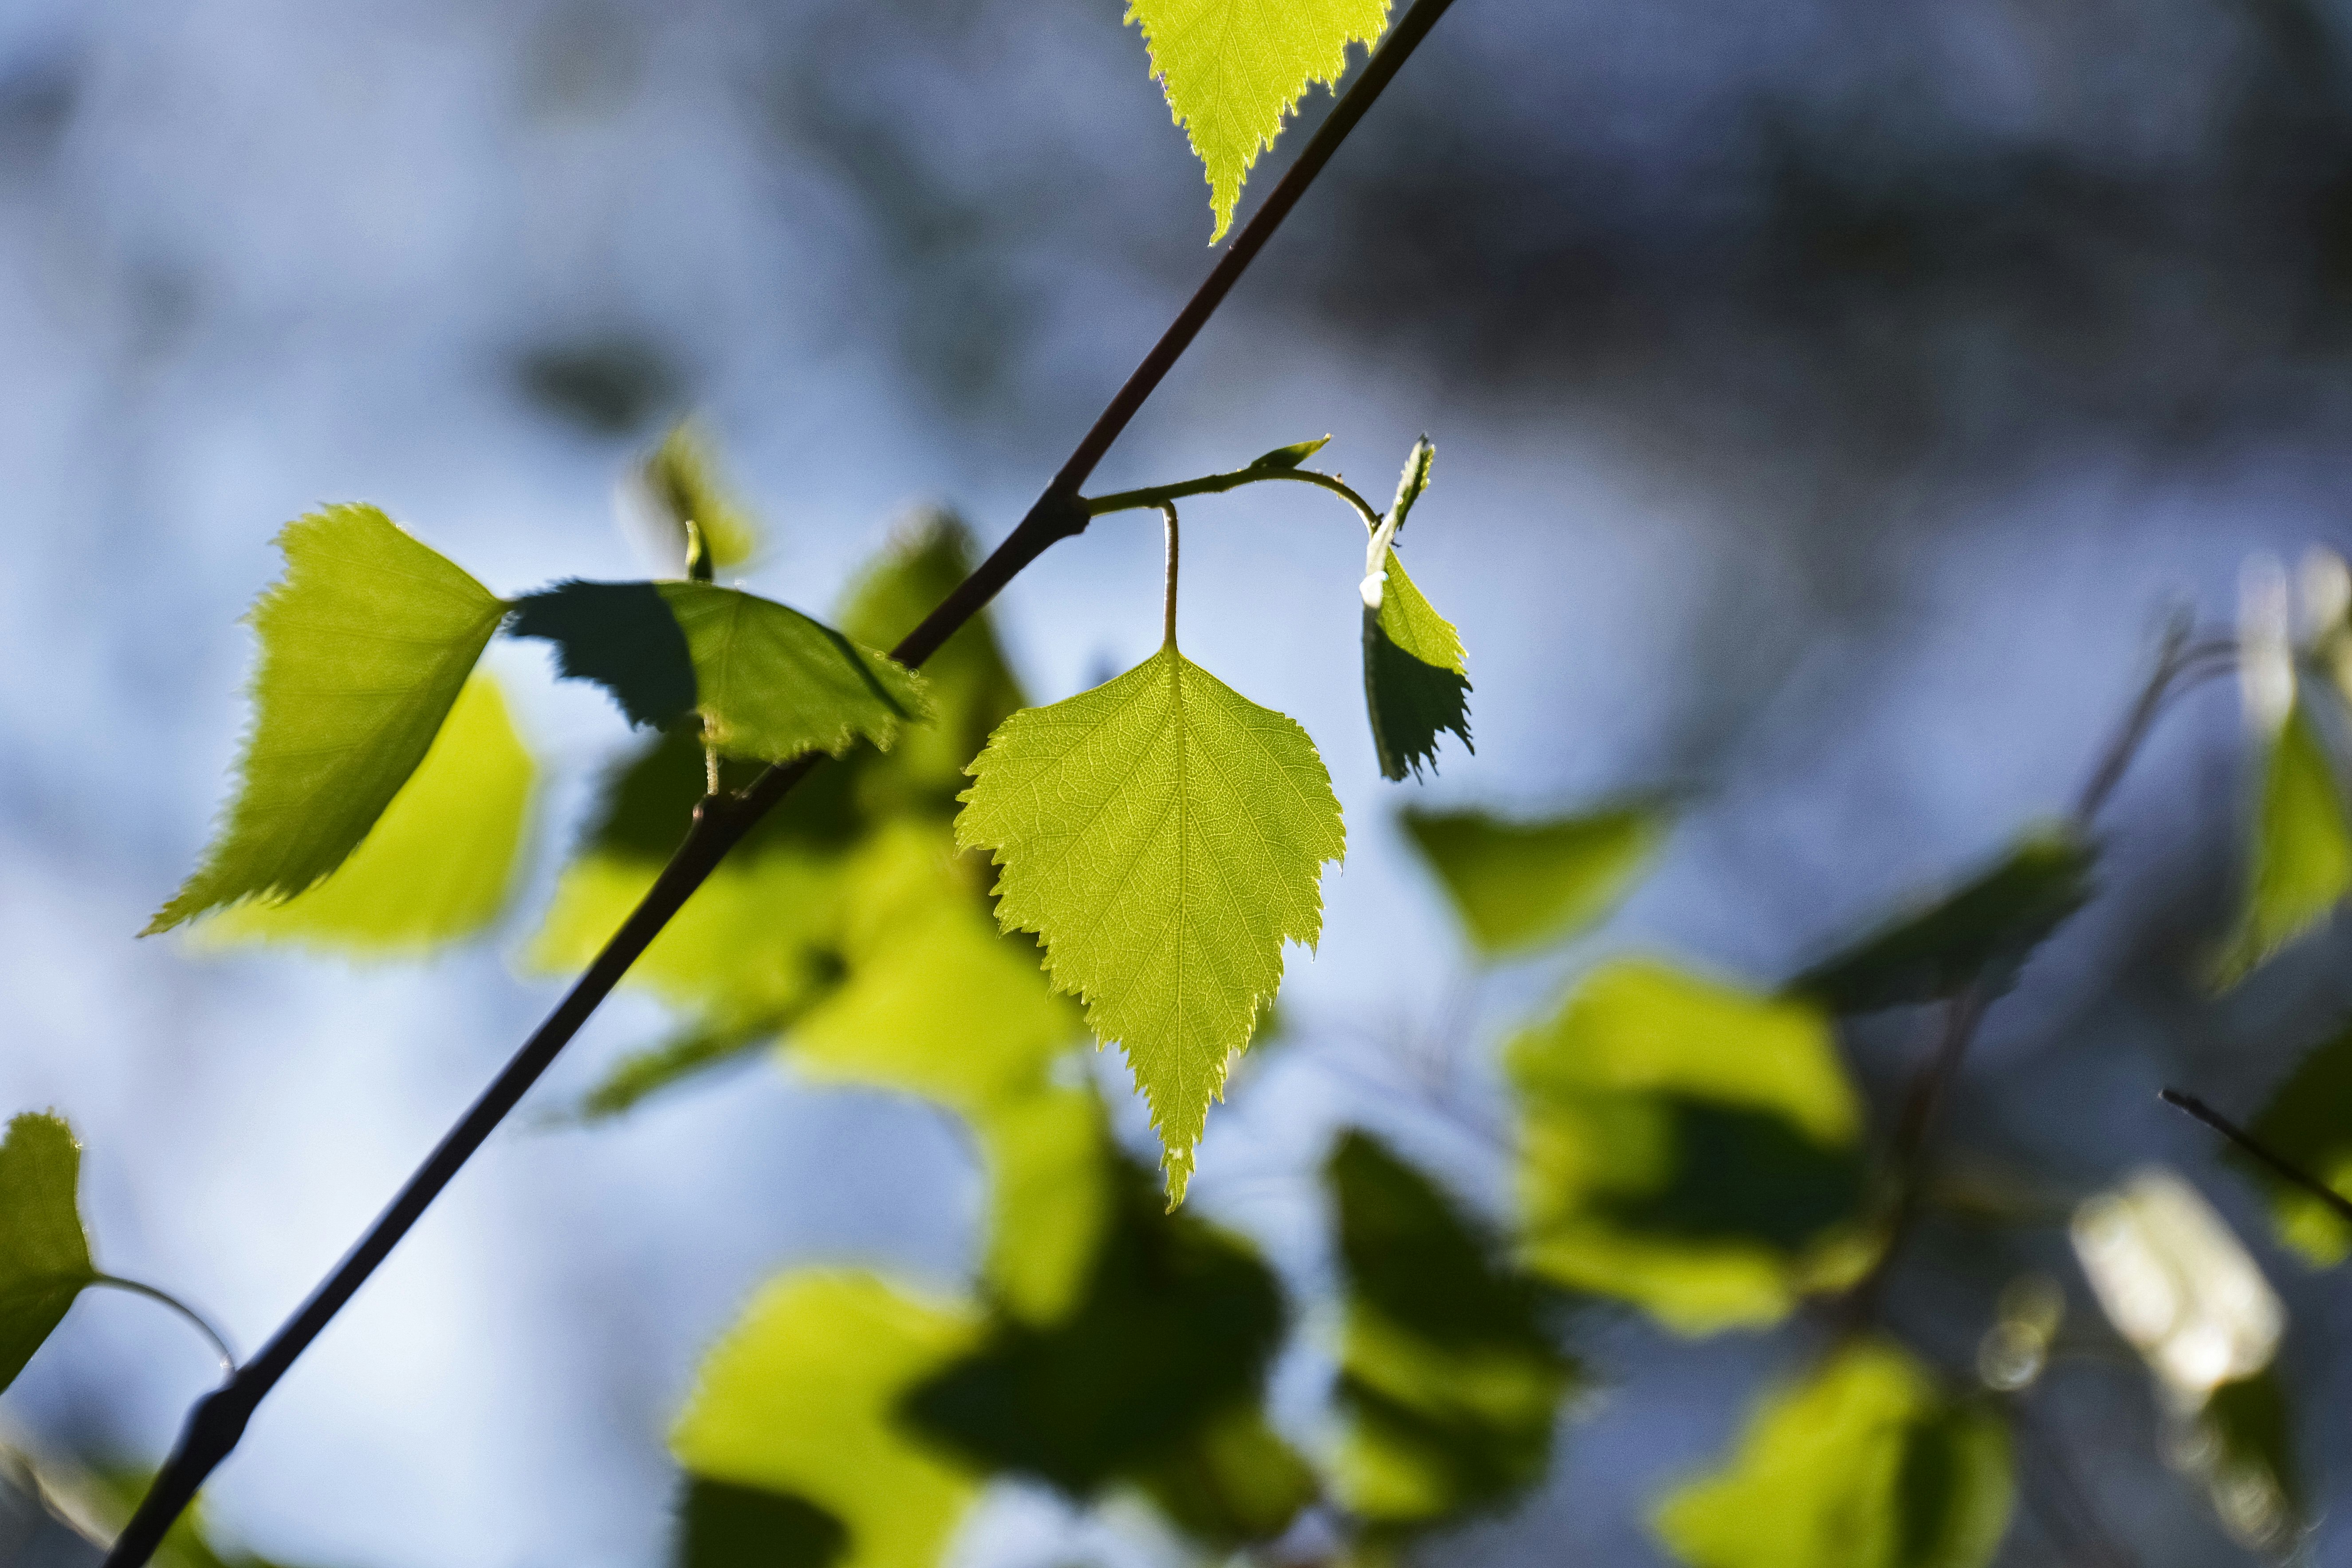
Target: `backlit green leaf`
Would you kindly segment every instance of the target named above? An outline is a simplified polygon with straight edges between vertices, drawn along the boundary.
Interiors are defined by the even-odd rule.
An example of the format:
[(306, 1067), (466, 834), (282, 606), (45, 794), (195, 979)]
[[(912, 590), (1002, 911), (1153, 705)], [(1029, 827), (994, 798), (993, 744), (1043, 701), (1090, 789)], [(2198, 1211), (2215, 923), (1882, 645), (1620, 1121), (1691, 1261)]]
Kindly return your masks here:
[(1466, 656), (1454, 627), (1435, 612), (1404, 571), (1393, 549), (1388, 554), (1381, 605), (1362, 611), (1367, 706), (1377, 757), (1384, 777), (1399, 782), (1427, 765), (1433, 770), (1439, 734), (1449, 730), (1472, 750), (1467, 710)]
[(1334, 82), (1346, 68), (1349, 44), (1376, 42), (1386, 27), (1389, 0), (1132, 0), (1125, 19), (1140, 24), (1150, 51), (1152, 73), (1163, 84), (1174, 120), (1185, 129), (1212, 188), (1215, 225), (1212, 243), (1224, 237), (1244, 181), (1262, 149), (1270, 148), (1288, 114), (1311, 84)]
[(1849, 1282), (1869, 1260), (1854, 1226), (1863, 1195), (1859, 1108), (1836, 1052), (1828, 1016), (1809, 1003), (1758, 997), (1646, 962), (1621, 961), (1594, 971), (1551, 1022), (1525, 1033), (1510, 1047), (1507, 1067), (1521, 1098), (1520, 1184), (1523, 1257), (1528, 1268), (1570, 1288), (1632, 1300), (1683, 1332), (1768, 1323), (1786, 1314), (1801, 1293)]
[(1349, 1287), (1347, 1335), (1338, 1393), (1351, 1419), (1339, 1466), (1347, 1505), (1354, 1515), (1384, 1531), (1426, 1527), (1504, 1500), (1543, 1478), (1549, 1462), (1553, 1428), (1572, 1370), (1544, 1330), (1538, 1288), (1501, 1261), (1490, 1242), (1428, 1179), (1359, 1131), (1345, 1135), (1327, 1168), (1339, 1206), (1339, 1245)]
[(695, 1477), (799, 1499), (839, 1521), (849, 1535), (841, 1568), (932, 1568), (976, 1491), (976, 1479), (964, 1465), (927, 1447), (898, 1413), (906, 1392), (970, 1348), (979, 1326), (966, 1309), (918, 1301), (864, 1274), (801, 1273), (773, 1281), (706, 1361), (671, 1438), (675, 1457)]
[(684, 636), (656, 584), (650, 583), (604, 583), (570, 580), (517, 600), (506, 626), (509, 636), (543, 639), (555, 644), (561, 679), (592, 680), (605, 687), (633, 725), (668, 728), (695, 708), (697, 687), (693, 662)]
[[(2352, 1197), (2352, 1029), (2347, 1029), (2308, 1053), (2248, 1129), (2255, 1139), (2305, 1173), (2348, 1197)], [(2232, 1148), (2227, 1156), (2267, 1193), (2279, 1238), (2320, 1268), (2339, 1264), (2352, 1250), (2352, 1226), (2314, 1194)]]
[(717, 570), (726, 570), (741, 564), (757, 552), (760, 529), (751, 515), (730, 495), (718, 469), (716, 457), (707, 435), (694, 421), (682, 421), (669, 431), (659, 447), (647, 458), (642, 473), (646, 487), (677, 531), (675, 542), (681, 565), (686, 554), (685, 522), (693, 520)]
[(627, 1113), (646, 1099), (683, 1080), (739, 1059), (772, 1042), (787, 1020), (780, 1018), (726, 1023), (692, 1027), (656, 1045), (623, 1057), (580, 1102), (575, 1118), (582, 1122), (602, 1121)]
[(282, 942), (367, 958), (409, 955), (478, 934), (498, 919), (515, 887), (531, 795), (533, 763), (516, 733), (499, 689), (489, 676), (478, 674), (467, 681), (421, 763), (351, 857), (324, 880), (299, 897), (280, 904), (247, 903), (227, 909), (194, 928), (203, 947)]
[(276, 901), (299, 894), (335, 869), (360, 843), (423, 758), (507, 606), (471, 577), (368, 506), (337, 506), (299, 519), (279, 534), (288, 574), (263, 595), (249, 617), (260, 638), (260, 659), (252, 688), (254, 717), (240, 768), (243, 784), (199, 868), (142, 933), (163, 931), (204, 911), (251, 899)]
[(1992, 1559), (2007, 1529), (2014, 1491), (2007, 1427), (1988, 1410), (1947, 1400), (1924, 1367), (1889, 1342), (1864, 1339), (1837, 1352), (1807, 1381), (1771, 1395), (1754, 1419), (1727, 1468), (1673, 1491), (1655, 1515), (1659, 1534), (1693, 1568), (1979, 1568)]
[(2298, 701), (2262, 760), (2260, 793), (2252, 821), (2242, 908), (2235, 931), (2214, 963), (2212, 981), (2219, 989), (2231, 986), (2326, 918), (2352, 889), (2352, 828), (2324, 743), (2306, 707)]
[(924, 1379), (906, 1405), (923, 1431), (985, 1469), (1016, 1471), (1047, 1479), (1075, 1497), (1090, 1497), (1108, 1482), (1170, 1459), (1231, 1409), (1254, 1408), (1286, 1321), (1282, 1300), (1271, 1274), (1247, 1245), (1190, 1215), (1163, 1210), (1141, 1171), (1119, 1163), (1112, 1218), (1074, 1311), (1045, 1326), (1001, 1319), (969, 1353)]
[(2067, 828), (2053, 826), (2028, 836), (2000, 862), (1952, 893), (1921, 905), (1810, 969), (1789, 986), (1841, 1014), (1853, 1014), (1950, 997), (1978, 980), (2004, 990), (2028, 953), (2090, 898), (2095, 850)]
[(1440, 880), (1477, 948), (1487, 957), (1504, 956), (1560, 939), (1599, 920), (1623, 896), (1663, 837), (1669, 822), (1662, 807), (1642, 803), (1581, 816), (1529, 822), (1510, 822), (1482, 812), (1432, 813), (1409, 808), (1401, 817), (1407, 833)]
[(905, 723), (929, 718), (930, 705), (921, 678), (803, 614), (741, 591), (704, 583), (667, 582), (657, 585), (686, 637), (696, 676), (697, 701), (708, 743), (731, 757), (776, 763), (814, 750), (839, 755), (862, 738), (887, 751)]
[(15, 1117), (0, 1147), (0, 1388), (7, 1387), (64, 1317), (80, 1290), (97, 1279), (78, 1207), (79, 1150), (66, 1121), (51, 1114), (25, 1114)]
[(1314, 942), (1320, 931), (1319, 868), (1345, 850), (1339, 807), (1314, 744), (1293, 720), (1250, 703), (1170, 646), (1126, 674), (1083, 695), (1007, 719), (971, 769), (975, 780), (956, 826), (959, 844), (994, 851), (1002, 925), (1041, 934), (1056, 987), (1080, 995), (1096, 1035), (1121, 1043), (1162, 1139), (1171, 1203), (1181, 1201), (1210, 1105), (1280, 980), (1284, 942)]

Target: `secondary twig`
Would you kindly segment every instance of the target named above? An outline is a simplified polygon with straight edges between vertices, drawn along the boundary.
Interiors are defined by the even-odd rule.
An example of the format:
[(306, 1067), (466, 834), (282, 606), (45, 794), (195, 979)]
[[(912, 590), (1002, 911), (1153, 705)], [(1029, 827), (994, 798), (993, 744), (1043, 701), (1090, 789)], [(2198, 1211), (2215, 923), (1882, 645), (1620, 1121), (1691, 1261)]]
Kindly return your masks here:
[(2237, 1126), (2196, 1096), (2168, 1087), (2159, 1090), (2160, 1099), (2216, 1131), (2285, 1180), (2306, 1190), (2347, 1221), (2352, 1221), (2352, 1200)]
[[(770, 767), (738, 797), (709, 797), (698, 807), (692, 829), (646, 897), (565, 997), (415, 1172), (368, 1232), (255, 1358), (194, 1406), (169, 1458), (106, 1559), (105, 1568), (142, 1568), (209, 1474), (233, 1451), (255, 1409), (544, 1071), (651, 942), (746, 831), (824, 760), (815, 752)], [(1363, 114), (1453, 2), (1415, 0), (1207, 278), (1115, 395), (1012, 534), (891, 652), (900, 664), (918, 667), (1054, 542), (1083, 531), (1090, 519), (1078, 493), (1105, 453), (1190, 345)]]

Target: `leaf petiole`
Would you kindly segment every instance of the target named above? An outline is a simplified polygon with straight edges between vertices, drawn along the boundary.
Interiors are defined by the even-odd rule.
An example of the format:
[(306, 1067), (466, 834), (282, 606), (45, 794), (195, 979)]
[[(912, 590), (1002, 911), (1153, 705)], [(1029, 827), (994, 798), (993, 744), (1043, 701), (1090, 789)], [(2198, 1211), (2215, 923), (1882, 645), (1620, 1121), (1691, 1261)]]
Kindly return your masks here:
[(195, 1330), (206, 1342), (219, 1361), (224, 1373), (235, 1374), (239, 1365), (224, 1335), (199, 1312), (170, 1293), (141, 1282), (100, 1273), (88, 1280), (88, 1286), (112, 1289), (149, 1300), (166, 1307)]
[(1180, 551), (1180, 529), (1177, 510), (1172, 502), (1162, 502), (1160, 507), (1165, 518), (1166, 558), (1163, 610), (1163, 647), (1171, 649), (1176, 647), (1175, 633)]
[(1081, 499), (1089, 519), (1118, 511), (1160, 508), (1176, 500), (1198, 495), (1223, 493), (1251, 483), (1273, 480), (1309, 483), (1343, 498), (1361, 515), (1368, 528), (1376, 531), (1382, 525), (1382, 514), (1349, 486), (1334, 476), (1302, 468), (1253, 467), (1175, 483), (1125, 491), (1097, 498)]

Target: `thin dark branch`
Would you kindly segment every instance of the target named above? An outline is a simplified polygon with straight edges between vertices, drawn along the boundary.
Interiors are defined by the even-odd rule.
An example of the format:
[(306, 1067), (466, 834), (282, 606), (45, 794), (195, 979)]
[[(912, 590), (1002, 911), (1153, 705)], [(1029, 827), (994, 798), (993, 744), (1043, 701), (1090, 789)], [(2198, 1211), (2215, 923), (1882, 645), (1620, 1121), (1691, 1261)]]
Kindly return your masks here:
[(2158, 1091), (2160, 1099), (2217, 1131), (2286, 1181), (2303, 1188), (2347, 1221), (2352, 1221), (2352, 1201), (2220, 1114), (2200, 1098), (2175, 1089), (2166, 1088)]
[[(556, 1058), (641, 953), (751, 826), (824, 760), (812, 753), (769, 768), (740, 796), (705, 799), (688, 837), (635, 911), (564, 998), (422, 1164), (357, 1245), (262, 1351), (193, 1408), (175, 1448), (106, 1559), (105, 1568), (142, 1568), (207, 1477), (233, 1451), (256, 1408)], [(1246, 268), (1453, 0), (1416, 0), (1216, 266), (1099, 416), (1013, 532), (892, 651), (899, 663), (919, 667), (1052, 543), (1082, 531), (1089, 520), (1078, 492), (1103, 456), (1213, 316)]]

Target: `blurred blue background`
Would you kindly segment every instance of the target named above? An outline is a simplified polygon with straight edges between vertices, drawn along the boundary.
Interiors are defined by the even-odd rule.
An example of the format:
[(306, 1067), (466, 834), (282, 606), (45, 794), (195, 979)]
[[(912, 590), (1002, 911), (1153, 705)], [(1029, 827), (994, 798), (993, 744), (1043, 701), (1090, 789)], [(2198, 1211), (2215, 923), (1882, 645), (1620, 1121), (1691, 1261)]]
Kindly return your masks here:
[[(1490, 1206), (1506, 1195), (1491, 1042), (1598, 952), (1639, 948), (1769, 985), (1892, 902), (1958, 875), (2068, 801), (2141, 679), (2169, 606), (2227, 624), (2242, 557), (2352, 536), (2352, 11), (2306, 1), (1461, 0), (1097, 477), (1101, 489), (1220, 469), (1302, 437), (1376, 497), (1424, 429), (1440, 452), (1409, 555), (1471, 647), (1477, 746), (1424, 787), (1383, 784), (1364, 733), (1356, 637), (1359, 525), (1320, 498), (1244, 493), (1188, 509), (1185, 648), (1239, 689), (1302, 719), (1328, 756), (1351, 828), (1319, 955), (1293, 952), (1286, 1045), (1213, 1121), (1193, 1200), (1317, 1279), (1315, 1165), (1332, 1126), (1370, 1119)], [(612, 508), (623, 468), (678, 413), (699, 410), (772, 535), (750, 584), (818, 610), (912, 506), (954, 505), (992, 542), (1007, 530), (1211, 261), (1206, 190), (1114, 0), (563, 0), (5, 4), (0, 21), (0, 1110), (58, 1107), (87, 1142), (86, 1200), (106, 1267), (179, 1289), (254, 1347), (335, 1258), (557, 993), (510, 968), (524, 921), (433, 965), (352, 971), (291, 954), (210, 958), (132, 934), (190, 865), (226, 787), (252, 647), (236, 619), (276, 568), (276, 528), (322, 500), (373, 500), (503, 594), (558, 577), (642, 574)], [(659, 1561), (672, 1479), (661, 1437), (700, 1351), (762, 1277), (793, 1261), (856, 1259), (948, 1289), (971, 1265), (978, 1186), (953, 1128), (910, 1103), (806, 1087), (765, 1065), (656, 1100), (612, 1131), (510, 1124), (273, 1398), (210, 1495), (223, 1531), (272, 1557), (321, 1564), (581, 1568)], [(2222, 919), (2242, 803), (2235, 702), (2214, 686), (2168, 720), (2112, 813), (2103, 893), (1993, 1015), (1956, 1105), (1951, 1161), (2066, 1205), (2149, 1159), (2185, 1168), (2251, 1239), (2285, 1298), (2309, 1483), (2324, 1501), (2347, 1487), (2346, 1289), (2271, 1248), (2252, 1194), (2152, 1093), (2177, 1080), (2242, 1111), (2352, 1004), (2344, 943), (2328, 938), (2209, 1006), (2189, 977)], [(1721, 1448), (1790, 1339), (1735, 1334), (1693, 1345), (1605, 1315), (1585, 1326), (1598, 1383), (1541, 1497), (1446, 1550), (1489, 1563), (1656, 1562), (1645, 1500)], [(1597, 941), (1563, 960), (1478, 977), (1392, 824), (1407, 798), (1552, 809), (1664, 784), (1692, 792), (1658, 871)], [(0, 1406), (0, 1417), (51, 1451), (157, 1458), (210, 1372), (200, 1344), (135, 1300), (91, 1295)], [(1001, 602), (1003, 632), (1036, 698), (1071, 693), (1155, 646), (1160, 537), (1139, 513), (1057, 548)], [(2140, 1562), (2244, 1560), (2163, 1467), (2145, 1380), (2128, 1366), (2053, 1391), (2050, 1415)], [(551, 779), (536, 829), (541, 888), (624, 728), (594, 691), (548, 683), (538, 644), (494, 650)], [(2056, 1235), (1937, 1238), (1894, 1300), (1906, 1326), (1963, 1368), (2003, 1268), (2064, 1264)], [(1149, 1562), (1149, 1549), (1037, 1496), (1006, 1495), (969, 1543), (984, 1563)], [(557, 1106), (660, 1024), (629, 998), (601, 1015), (533, 1104)], [(1864, 1081), (1886, 1093), (1927, 1039), (1903, 1015), (1850, 1040)], [(1289, 1408), (1311, 1411), (1325, 1368), (1315, 1324), (1282, 1374)], [(2023, 1514), (2004, 1561), (2053, 1561)]]

